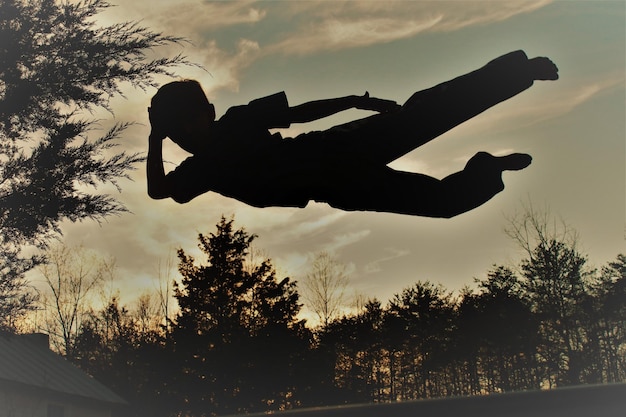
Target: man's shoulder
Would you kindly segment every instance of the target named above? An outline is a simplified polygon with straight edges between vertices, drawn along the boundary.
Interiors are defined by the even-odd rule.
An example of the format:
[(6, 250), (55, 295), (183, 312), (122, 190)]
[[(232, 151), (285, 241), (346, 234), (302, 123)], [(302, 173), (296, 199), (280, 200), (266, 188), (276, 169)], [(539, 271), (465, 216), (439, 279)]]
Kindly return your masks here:
[(250, 101), (249, 105), (255, 105), (261, 103), (265, 104), (270, 103), (281, 105), (288, 105), (288, 102), (286, 94), (284, 91), (282, 91), (272, 94), (259, 98)]
[(276, 93), (251, 100), (248, 104), (235, 105), (227, 109), (225, 115), (245, 111), (250, 108), (260, 107), (263, 108), (267, 108), (268, 105), (281, 106), (279, 107), (288, 106), (287, 94), (283, 91)]
[(226, 126), (228, 130), (239, 129), (247, 130), (248, 127), (258, 127), (266, 129), (271, 128), (284, 128), (290, 126), (289, 113), (289, 106), (285, 92), (280, 92), (253, 100), (249, 104), (230, 107), (222, 117), (218, 121), (222, 127)]

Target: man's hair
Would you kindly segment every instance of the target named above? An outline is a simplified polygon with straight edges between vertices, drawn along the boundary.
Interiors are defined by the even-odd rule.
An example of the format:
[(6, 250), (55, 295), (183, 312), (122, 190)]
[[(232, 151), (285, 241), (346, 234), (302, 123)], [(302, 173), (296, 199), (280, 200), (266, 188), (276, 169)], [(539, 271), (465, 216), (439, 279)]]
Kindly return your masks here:
[(205, 110), (210, 103), (207, 98), (199, 82), (195, 80), (183, 80), (171, 82), (162, 86), (153, 97), (151, 101), (151, 110), (161, 121), (166, 128), (176, 129), (185, 121), (192, 119)]

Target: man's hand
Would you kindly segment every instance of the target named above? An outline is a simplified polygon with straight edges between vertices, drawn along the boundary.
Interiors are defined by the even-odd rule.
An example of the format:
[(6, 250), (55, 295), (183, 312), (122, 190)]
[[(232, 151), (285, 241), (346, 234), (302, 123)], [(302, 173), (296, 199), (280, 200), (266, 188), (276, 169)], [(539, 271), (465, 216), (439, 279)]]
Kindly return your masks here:
[(369, 92), (367, 92), (362, 96), (357, 96), (357, 103), (355, 107), (358, 109), (375, 111), (381, 113), (385, 113), (394, 111), (399, 109), (401, 106), (394, 101), (390, 100), (375, 98), (369, 96)]
[(162, 124), (158, 117), (156, 116), (154, 111), (148, 106), (149, 119), (151, 127), (150, 139), (155, 140), (164, 140), (167, 136), (164, 127), (160, 124)]

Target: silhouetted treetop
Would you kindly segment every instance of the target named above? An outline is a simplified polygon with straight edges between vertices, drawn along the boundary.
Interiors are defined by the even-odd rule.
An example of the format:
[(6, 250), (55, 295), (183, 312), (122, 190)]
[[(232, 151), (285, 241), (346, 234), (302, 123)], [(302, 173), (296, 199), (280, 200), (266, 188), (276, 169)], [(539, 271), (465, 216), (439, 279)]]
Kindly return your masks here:
[(180, 55), (169, 58), (148, 58), (147, 51), (182, 39), (156, 33), (133, 22), (125, 22), (104, 26), (97, 24), (97, 15), (112, 5), (102, 0), (67, 2), (51, 0), (2, 0), (0, 5), (0, 273), (7, 279), (15, 279), (43, 260), (39, 257), (21, 257), (23, 246), (45, 247), (50, 238), (60, 232), (59, 223), (64, 220), (101, 219), (109, 215), (122, 213), (127, 209), (111, 195), (96, 193), (95, 188), (108, 182), (119, 189), (118, 179), (127, 177), (129, 171), (142, 159), (140, 155), (117, 151), (115, 141), (130, 122), (120, 122), (94, 139), (95, 121), (91, 112), (99, 108), (111, 111), (110, 98), (122, 95), (124, 85), (145, 89), (154, 85), (156, 75), (172, 75), (174, 65), (190, 64)]
[[(0, 15), (4, 17), (0, 23), (0, 78), (2, 82), (2, 96), (0, 100), (0, 120), (4, 134), (14, 139), (24, 139), (23, 133), (56, 126), (76, 110), (100, 106), (108, 109), (108, 100), (113, 96), (122, 94), (122, 83), (127, 82), (142, 88), (155, 85), (154, 76), (159, 74), (174, 75), (168, 68), (186, 61), (181, 56), (146, 60), (146, 50), (173, 42), (180, 42), (181, 38), (166, 36), (154, 32), (133, 22), (126, 22), (105, 26), (96, 25), (96, 15), (112, 5), (103, 0), (88, 0), (77, 2), (61, 2), (53, 0), (8, 0), (0, 2)], [(69, 106), (64, 108), (58, 104)]]

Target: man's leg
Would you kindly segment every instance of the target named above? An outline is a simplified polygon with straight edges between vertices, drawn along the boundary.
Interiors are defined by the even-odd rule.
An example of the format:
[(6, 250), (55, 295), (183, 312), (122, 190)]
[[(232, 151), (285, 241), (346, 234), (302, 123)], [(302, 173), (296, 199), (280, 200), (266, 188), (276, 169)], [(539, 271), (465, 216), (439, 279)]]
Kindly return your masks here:
[(334, 146), (347, 147), (353, 156), (377, 163), (387, 164), (493, 106), (529, 88), (535, 80), (558, 79), (558, 68), (547, 58), (528, 59), (523, 51), (516, 51), (496, 59), (477, 70), (426, 90), (420, 91), (411, 96), (398, 112), (376, 115), (332, 128), (327, 131), (330, 142), (336, 142)]
[(485, 152), (481, 152), (472, 157), (464, 169), (441, 180), (421, 174), (398, 171), (386, 167), (375, 171), (369, 171), (364, 174), (352, 173), (346, 182), (338, 179), (338, 187), (322, 200), (333, 207), (349, 211), (371, 211), (396, 213), (429, 217), (449, 218), (473, 209), (483, 204), (505, 188), (500, 175), (505, 170), (521, 170), (531, 163), (530, 155), (523, 154), (514, 154), (502, 157), (495, 157)]

